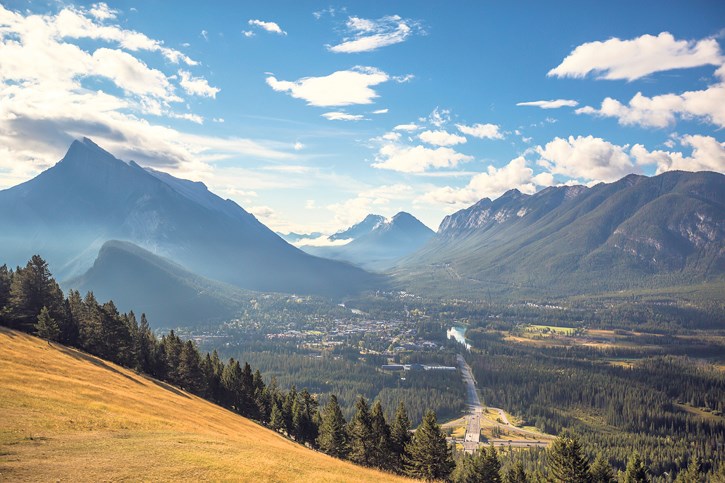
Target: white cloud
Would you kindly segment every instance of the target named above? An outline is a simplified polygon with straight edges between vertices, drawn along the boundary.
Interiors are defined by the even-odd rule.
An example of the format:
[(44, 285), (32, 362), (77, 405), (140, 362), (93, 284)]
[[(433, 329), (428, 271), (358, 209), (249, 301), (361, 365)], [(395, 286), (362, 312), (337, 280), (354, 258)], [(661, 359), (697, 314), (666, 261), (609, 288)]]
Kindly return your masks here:
[(555, 100), (544, 100), (534, 101), (522, 102), (515, 104), (518, 106), (528, 106), (539, 107), (543, 109), (554, 109), (564, 107), (574, 107), (578, 105), (578, 102), (574, 100), (560, 99)]
[(188, 72), (183, 70), (179, 70), (179, 74), (181, 78), (180, 84), (187, 94), (205, 97), (215, 98), (220, 89), (215, 87), (210, 86), (206, 79), (199, 77), (194, 77)]
[(614, 181), (634, 171), (635, 168), (629, 156), (625, 151), (626, 147), (618, 146), (600, 138), (596, 138), (590, 135), (585, 137), (579, 136), (575, 138), (571, 135), (567, 140), (557, 137), (543, 147), (537, 146), (535, 150), (541, 158), (537, 163), (552, 173), (574, 178), (609, 182)]
[(724, 61), (717, 40), (710, 38), (698, 41), (676, 40), (673, 35), (667, 32), (663, 32), (656, 36), (644, 35), (631, 40), (612, 38), (606, 41), (589, 42), (578, 46), (566, 57), (560, 65), (548, 72), (548, 76), (581, 78), (591, 73), (599, 74), (599, 78), (614, 80), (618, 79), (635, 80), (653, 73), (667, 70), (689, 68), (707, 65), (719, 65)]
[(435, 204), (440, 203), (461, 206), (466, 206), (476, 202), (485, 197), (496, 198), (507, 191), (515, 188), (526, 194), (533, 194), (536, 190), (536, 185), (542, 183), (550, 184), (553, 178), (533, 176), (533, 170), (527, 166), (526, 160), (522, 157), (517, 157), (506, 165), (500, 168), (489, 166), (486, 172), (474, 175), (466, 187), (460, 188), (442, 187), (431, 191), (423, 195), (419, 200)]
[(615, 117), (621, 125), (636, 125), (647, 127), (663, 128), (674, 124), (678, 117), (685, 120), (698, 118), (722, 128), (725, 127), (725, 83), (720, 83), (698, 91), (687, 91), (680, 94), (666, 94), (648, 97), (639, 92), (626, 104), (608, 97), (603, 100), (599, 110), (590, 106), (586, 106), (576, 110), (577, 114), (589, 114), (604, 117)]
[(353, 240), (349, 239), (340, 239), (330, 240), (327, 235), (322, 235), (316, 238), (305, 238), (293, 243), (294, 246), (299, 247), (315, 247), (338, 246), (342, 246), (347, 244)]
[(403, 42), (413, 33), (419, 29), (417, 22), (402, 18), (396, 15), (392, 15), (373, 20), (356, 17), (349, 17), (346, 26), (350, 35), (344, 38), (342, 42), (333, 46), (327, 46), (328, 50), (335, 53), (356, 53), (373, 51), (383, 47)]
[(411, 147), (394, 143), (383, 144), (376, 155), (376, 162), (371, 165), (376, 168), (385, 169), (407, 173), (422, 173), (431, 168), (437, 169), (442, 168), (451, 168), (456, 167), (459, 163), (469, 161), (473, 159), (471, 156), (465, 155), (447, 147), (429, 148), (422, 146)]
[(202, 37), (203, 37), (205, 41), (208, 41), (208, 31), (206, 30), (202, 30), (200, 33)]
[(287, 32), (283, 31), (277, 23), (273, 22), (269, 22), (256, 19), (250, 19), (248, 22), (249, 25), (258, 27), (268, 32), (273, 33), (280, 35), (287, 35)]
[(321, 116), (329, 120), (354, 121), (359, 121), (365, 119), (363, 115), (355, 115), (343, 112), (333, 111), (334, 112), (329, 112), (321, 114)]
[(190, 113), (180, 113), (182, 114), (172, 112), (167, 115), (172, 118), (186, 120), (198, 124), (202, 125), (205, 119), (201, 116), (196, 114)]
[(119, 10), (112, 9), (105, 3), (102, 2), (100, 3), (93, 4), (91, 8), (88, 13), (100, 21), (110, 20), (116, 18)]
[(462, 124), (455, 124), (459, 131), (467, 135), (482, 139), (486, 138), (489, 139), (503, 139), (504, 137), (500, 130), (500, 126), (493, 124), (484, 124), (478, 123), (471, 126), (467, 126)]
[(296, 143), (295, 141), (293, 148), (295, 151), (299, 151), (305, 148), (305, 145), (302, 143), (298, 141)]
[(439, 146), (450, 146), (465, 143), (467, 141), (465, 137), (450, 133), (444, 130), (435, 130), (437, 131), (428, 130), (419, 134), (419, 139), (428, 144)]
[(274, 76), (267, 77), (266, 82), (275, 91), (288, 93), (293, 97), (307, 101), (308, 105), (325, 107), (332, 106), (342, 106), (356, 104), (370, 104), (378, 95), (371, 87), (385, 82), (389, 80), (388, 74), (373, 67), (356, 67), (350, 70), (337, 71), (329, 75), (321, 77), (307, 77), (294, 81), (277, 80)]
[(249, 38), (254, 36), (255, 35), (254, 31), (248, 30), (244, 30), (241, 32), (245, 37)]
[(721, 143), (713, 137), (700, 135), (684, 135), (680, 141), (681, 145), (692, 149), (691, 156), (686, 156), (680, 152), (671, 152), (658, 150), (648, 151), (644, 146), (637, 144), (631, 148), (631, 154), (639, 165), (656, 165), (657, 174), (670, 170), (699, 171), (705, 170), (725, 173), (725, 143)]
[(408, 124), (406, 124), (396, 125), (393, 129), (393, 130), (398, 131), (405, 131), (410, 132), (418, 130), (421, 127), (416, 124), (412, 123)]
[(441, 109), (436, 107), (431, 113), (428, 117), (428, 122), (432, 125), (438, 128), (442, 127), (450, 121), (450, 110), (446, 109)]
[(385, 114), (389, 112), (389, 109), (387, 108), (383, 109), (379, 109), (371, 112), (373, 113), (371, 114), (375, 114), (377, 115), (381, 114)]
[(401, 134), (398, 132), (388, 132), (381, 136), (381, 139), (388, 141), (395, 142), (399, 141), (401, 138)]

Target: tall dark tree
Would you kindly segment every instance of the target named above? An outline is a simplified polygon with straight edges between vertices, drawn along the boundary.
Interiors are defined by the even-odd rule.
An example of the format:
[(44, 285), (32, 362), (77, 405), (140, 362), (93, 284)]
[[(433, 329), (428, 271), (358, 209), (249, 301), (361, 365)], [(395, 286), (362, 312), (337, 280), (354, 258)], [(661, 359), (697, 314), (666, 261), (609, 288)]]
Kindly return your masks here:
[(255, 417), (261, 421), (265, 422), (268, 420), (269, 414), (268, 406), (265, 395), (265, 384), (258, 368), (254, 373), (253, 378), (253, 399), (255, 410)]
[(611, 483), (615, 481), (613, 469), (605, 456), (601, 453), (599, 453), (592, 464), (590, 470), (591, 478), (593, 483)]
[(391, 449), (394, 459), (394, 470), (400, 473), (404, 472), (404, 467), (403, 463), (406, 453), (406, 448), (411, 438), (411, 423), (404, 404), (401, 400), (396, 411), (394, 421), (391, 428)]
[(702, 462), (699, 457), (691, 458), (687, 468), (679, 473), (674, 483), (703, 483), (705, 480), (705, 476), (702, 471)]
[(203, 362), (202, 367), (207, 383), (207, 397), (216, 403), (223, 404), (224, 398), (224, 389), (222, 383), (222, 376), (224, 368), (224, 364), (220, 359), (216, 350), (211, 353), (207, 353)]
[(406, 471), (409, 476), (429, 481), (438, 480), (443, 480), (449, 477), (454, 467), (451, 451), (446, 442), (445, 435), (437, 423), (435, 413), (429, 410), (424, 416), (423, 420), (413, 436), (407, 450), (409, 454), (405, 460)]
[(7, 265), (3, 264), (0, 268), (0, 321), (2, 321), (3, 314), (3, 310), (9, 302), (10, 296), (10, 290), (12, 282), (13, 274), (12, 270), (8, 269)]
[(355, 412), (347, 428), (348, 435), (349, 453), (348, 458), (355, 463), (360, 465), (369, 466), (372, 464), (374, 456), (374, 447), (372, 423), (369, 406), (367, 402), (363, 396), (359, 396), (355, 405)]
[(47, 263), (39, 255), (34, 255), (24, 268), (19, 268), (12, 278), (8, 300), (9, 320), (13, 327), (29, 332), (33, 329), (42, 308), (46, 307), (51, 317), (58, 321), (63, 317), (63, 293), (49, 271)]
[(371, 465), (381, 469), (394, 469), (394, 461), (392, 451), (391, 432), (390, 427), (385, 418), (383, 408), (379, 400), (376, 400), (371, 409), (371, 417), (372, 439), (373, 443)]
[(241, 406), (240, 413), (248, 417), (257, 417), (257, 409), (254, 398), (254, 383), (252, 370), (248, 362), (245, 362), (242, 370), (242, 374), (240, 392), (241, 399), (240, 400)]
[(241, 387), (242, 371), (239, 362), (231, 358), (225, 366), (223, 371), (221, 380), (225, 393), (223, 404), (233, 408), (239, 411), (241, 404), (240, 391)]
[(501, 464), (497, 452), (491, 444), (489, 447), (480, 449), (473, 455), (465, 455), (459, 461), (453, 474), (453, 480), (457, 483), (502, 483), (501, 468)]
[(35, 327), (38, 336), (49, 341), (57, 341), (60, 335), (60, 329), (57, 322), (50, 315), (47, 307), (43, 307), (37, 317), (37, 321)]
[(153, 374), (154, 362), (154, 354), (155, 338), (151, 330), (147, 319), (145, 313), (142, 313), (136, 336), (135, 345), (135, 349), (138, 369), (149, 374)]
[(547, 453), (549, 464), (549, 476), (552, 481), (566, 483), (589, 483), (591, 479), (588, 460), (584, 452), (578, 439), (574, 436), (564, 434), (557, 438), (552, 444)]
[(630, 457), (627, 464), (622, 482), (625, 483), (644, 483), (650, 481), (647, 475), (648, 469), (638, 452), (635, 451)]
[(179, 360), (178, 372), (179, 382), (180, 386), (191, 393), (198, 395), (203, 395), (206, 390), (206, 382), (202, 368), (200, 355), (195, 345), (191, 340), (187, 340), (183, 345)]
[(528, 477), (525, 471), (523, 463), (521, 461), (517, 461), (512, 467), (507, 470), (505, 479), (506, 483), (528, 483)]
[(290, 389), (285, 396), (284, 400), (281, 407), (282, 411), (282, 415), (284, 419), (285, 425), (285, 430), (288, 435), (293, 435), (295, 431), (294, 420), (294, 405), (297, 398), (297, 391), (294, 384)]
[(323, 410), (321, 416), (321, 423), (319, 427), (319, 434), (317, 439), (317, 443), (320, 450), (334, 457), (340, 458), (344, 458), (348, 455), (347, 446), (346, 423), (338, 403), (337, 397), (333, 394)]
[(284, 417), (279, 401), (275, 401), (272, 405), (272, 408), (270, 418), (270, 427), (274, 430), (279, 432), (285, 429), (285, 424)]
[(81, 313), (79, 315), (79, 327), (81, 347), (86, 350), (93, 353), (97, 353), (98, 349), (102, 347), (103, 343), (103, 330), (101, 309), (92, 291), (88, 292), (83, 300)]

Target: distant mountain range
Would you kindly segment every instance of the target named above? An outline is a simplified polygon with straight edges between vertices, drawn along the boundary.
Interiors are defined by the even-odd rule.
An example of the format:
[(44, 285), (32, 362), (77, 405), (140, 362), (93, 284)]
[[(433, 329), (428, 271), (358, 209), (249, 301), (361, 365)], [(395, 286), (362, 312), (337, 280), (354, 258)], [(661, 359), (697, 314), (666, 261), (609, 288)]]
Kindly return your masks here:
[(155, 327), (170, 327), (195, 325), (229, 320), (245, 302), (254, 297), (254, 292), (247, 292), (233, 286), (204, 278), (167, 259), (160, 257), (129, 242), (112, 240), (104, 243), (92, 267), (85, 274), (63, 282), (63, 290), (75, 289), (83, 293), (92, 290), (98, 300), (112, 300), (122, 312), (134, 311), (139, 315), (144, 312)]
[(527, 294), (556, 295), (697, 283), (722, 278), (725, 274), (725, 175), (709, 172), (667, 172), (654, 177), (630, 175), (616, 182), (587, 188), (583, 186), (551, 187), (529, 196), (512, 189), (496, 200), (485, 199), (444, 219), (435, 237), (424, 247), (399, 263), (393, 273), (401, 286), (482, 295), (492, 292), (505, 295)]
[(379, 215), (369, 215), (362, 221), (345, 230), (339, 232), (329, 237), (329, 241), (352, 240), (345, 245), (329, 246), (302, 246), (301, 248), (309, 253), (323, 257), (340, 260), (344, 260), (369, 270), (382, 271), (391, 267), (401, 258), (413, 253), (431, 239), (436, 233), (410, 214), (401, 211), (389, 220)]
[(34, 254), (39, 253), (49, 261), (53, 273), (62, 280), (83, 274), (91, 266), (104, 243), (110, 240), (129, 241), (155, 254), (169, 258), (194, 273), (246, 289), (340, 296), (379, 286), (381, 278), (345, 263), (317, 258), (305, 253), (290, 245), (231, 200), (224, 200), (213, 194), (201, 183), (188, 181), (117, 159), (88, 139), (73, 142), (64, 158), (54, 166), (28, 182), (0, 192), (0, 245), (2, 249), (2, 262), (10, 265), (23, 264)]

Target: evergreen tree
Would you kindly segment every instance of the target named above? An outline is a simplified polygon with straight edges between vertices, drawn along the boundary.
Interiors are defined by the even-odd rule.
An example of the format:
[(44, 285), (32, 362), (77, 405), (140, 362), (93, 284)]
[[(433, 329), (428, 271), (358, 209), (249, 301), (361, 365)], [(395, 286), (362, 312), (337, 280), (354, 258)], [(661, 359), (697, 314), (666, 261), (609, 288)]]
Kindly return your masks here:
[(46, 262), (39, 255), (34, 255), (24, 268), (20, 268), (13, 274), (8, 300), (8, 320), (13, 327), (30, 332), (34, 326), (42, 308), (46, 307), (51, 317), (57, 322), (63, 318), (63, 295), (56, 281), (52, 278)]
[(216, 350), (211, 353), (207, 353), (202, 364), (202, 369), (204, 373), (207, 384), (207, 398), (219, 404), (223, 404), (223, 387), (221, 381), (224, 366), (220, 359)]
[(702, 463), (700, 457), (694, 457), (696, 458), (691, 458), (687, 468), (679, 473), (675, 481), (677, 483), (701, 483), (705, 481), (705, 477), (702, 473)]
[(591, 481), (591, 476), (589, 470), (589, 463), (578, 440), (575, 436), (563, 435), (555, 440), (547, 452), (549, 463), (549, 473), (552, 481), (566, 483), (587, 483)]
[(505, 479), (506, 483), (528, 483), (529, 480), (525, 471), (523, 463), (521, 461), (517, 461), (506, 473), (506, 477)]
[(359, 396), (355, 405), (355, 413), (348, 426), (347, 430), (348, 434), (349, 452), (348, 458), (355, 463), (360, 465), (369, 466), (373, 463), (375, 442), (373, 440), (373, 436), (372, 421), (368, 404), (363, 396)]
[(239, 362), (231, 358), (225, 366), (223, 371), (221, 380), (224, 392), (223, 404), (233, 408), (239, 412), (240, 406), (240, 395), (242, 372)]
[(90, 353), (99, 354), (99, 351), (102, 346), (103, 334), (101, 309), (92, 291), (88, 292), (83, 300), (79, 323), (79, 327), (81, 347)]
[(454, 467), (451, 450), (448, 446), (444, 435), (437, 423), (435, 413), (429, 410), (425, 415), (421, 424), (416, 431), (407, 447), (408, 455), (404, 461), (407, 474), (412, 477), (424, 479), (430, 481), (448, 478)]
[(615, 481), (613, 469), (606, 458), (604, 457), (602, 453), (599, 453), (591, 466), (590, 470), (592, 481), (594, 483), (611, 483)]
[(47, 307), (43, 307), (37, 317), (37, 323), (34, 325), (38, 336), (49, 341), (57, 341), (60, 335), (60, 329), (57, 323), (50, 315)]
[(452, 479), (458, 483), (502, 483), (501, 470), (501, 464), (497, 452), (492, 445), (487, 448), (480, 449), (472, 456), (464, 455), (457, 465)]
[(179, 373), (178, 371), (180, 358), (183, 344), (179, 337), (178, 338), (172, 329), (166, 337), (165, 335), (164, 348), (164, 357), (166, 368), (166, 377), (172, 384), (179, 385)]
[(197, 395), (203, 395), (206, 389), (206, 381), (204, 378), (204, 373), (201, 366), (201, 357), (196, 347), (192, 341), (188, 340), (183, 346), (180, 356), (178, 370), (179, 383), (181, 387), (190, 392)]
[(373, 443), (371, 465), (381, 469), (394, 469), (394, 460), (392, 452), (391, 432), (390, 427), (385, 419), (383, 408), (379, 400), (376, 400), (371, 409), (371, 416), (372, 438)]
[(635, 451), (630, 457), (627, 464), (623, 480), (623, 483), (643, 483), (649, 481), (647, 475), (648, 469), (638, 452)]
[(253, 396), (256, 418), (263, 422), (268, 420), (269, 416), (268, 404), (266, 400), (265, 385), (260, 371), (257, 369), (253, 376)]
[(10, 297), (10, 290), (12, 282), (13, 275), (13, 271), (8, 269), (7, 265), (3, 264), (0, 268), (0, 322), (4, 321), (3, 320), (3, 309), (8, 305)]
[(270, 427), (274, 430), (279, 432), (285, 428), (285, 423), (284, 418), (279, 402), (275, 401), (272, 405), (270, 420)]
[(137, 366), (140, 371), (150, 374), (153, 374), (154, 362), (154, 354), (155, 338), (151, 330), (148, 322), (145, 313), (142, 313), (140, 323), (136, 334), (135, 347), (137, 362)]
[(285, 396), (283, 403), (281, 407), (285, 425), (284, 425), (286, 433), (289, 435), (293, 435), (295, 431), (294, 422), (294, 404), (297, 398), (297, 391), (294, 384)]
[(411, 423), (404, 404), (401, 400), (398, 406), (393, 424), (391, 428), (391, 449), (394, 460), (393, 462), (395, 471), (402, 473), (404, 470), (403, 462), (406, 454), (406, 448), (411, 438)]
[(317, 443), (321, 451), (338, 458), (345, 458), (348, 454), (347, 450), (346, 423), (338, 403), (337, 397), (333, 394), (330, 398), (321, 415), (321, 423), (319, 427), (319, 434), (317, 438)]

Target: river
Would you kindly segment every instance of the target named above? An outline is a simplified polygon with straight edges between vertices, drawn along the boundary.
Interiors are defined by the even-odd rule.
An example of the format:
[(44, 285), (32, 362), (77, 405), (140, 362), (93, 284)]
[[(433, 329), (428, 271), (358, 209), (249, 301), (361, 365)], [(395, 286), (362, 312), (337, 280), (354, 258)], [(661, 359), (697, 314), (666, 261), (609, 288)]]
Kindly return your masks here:
[(466, 341), (465, 334), (466, 328), (458, 326), (451, 326), (447, 331), (447, 338), (454, 339), (461, 344), (464, 345), (467, 350), (470, 350), (470, 344)]

